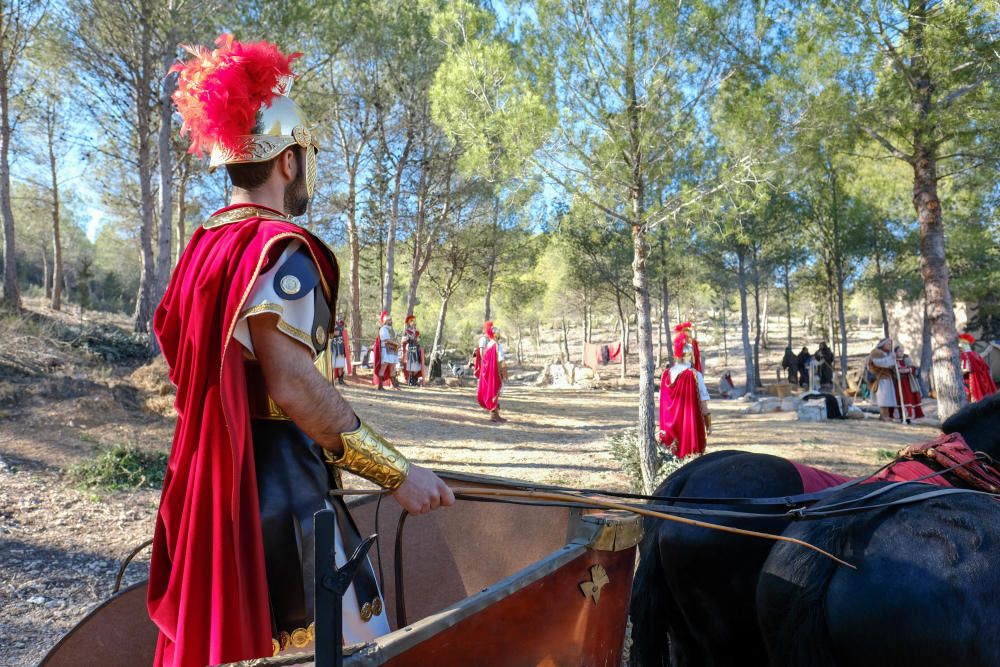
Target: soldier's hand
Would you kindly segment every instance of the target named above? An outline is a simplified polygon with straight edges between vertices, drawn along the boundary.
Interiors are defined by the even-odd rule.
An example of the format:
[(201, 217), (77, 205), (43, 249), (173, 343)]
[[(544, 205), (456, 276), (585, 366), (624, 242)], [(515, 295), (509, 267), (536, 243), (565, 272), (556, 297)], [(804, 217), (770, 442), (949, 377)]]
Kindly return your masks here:
[(423, 467), (411, 464), (409, 472), (405, 481), (393, 494), (397, 502), (412, 515), (423, 514), (442, 506), (451, 506), (455, 500), (454, 494), (448, 485), (443, 482), (435, 473)]

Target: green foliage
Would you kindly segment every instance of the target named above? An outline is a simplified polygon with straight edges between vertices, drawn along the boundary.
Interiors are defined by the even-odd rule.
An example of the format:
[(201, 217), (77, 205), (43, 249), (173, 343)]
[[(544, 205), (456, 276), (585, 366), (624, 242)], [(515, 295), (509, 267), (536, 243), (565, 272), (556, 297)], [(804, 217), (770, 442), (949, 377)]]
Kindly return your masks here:
[(166, 472), (169, 455), (164, 452), (151, 452), (129, 445), (118, 444), (98, 449), (94, 457), (87, 461), (74, 465), (67, 469), (66, 473), (71, 482), (83, 488), (109, 491), (147, 489), (159, 489), (162, 485)]
[[(638, 431), (636, 428), (628, 428), (612, 434), (608, 439), (611, 454), (618, 462), (622, 470), (628, 477), (632, 491), (636, 493), (643, 493), (644, 487), (641, 468)], [(667, 477), (685, 464), (670, 452), (662, 447), (657, 447), (658, 466), (653, 487), (658, 487)]]
[(875, 452), (874, 458), (876, 464), (882, 465), (894, 461), (897, 457), (899, 451), (879, 448)]

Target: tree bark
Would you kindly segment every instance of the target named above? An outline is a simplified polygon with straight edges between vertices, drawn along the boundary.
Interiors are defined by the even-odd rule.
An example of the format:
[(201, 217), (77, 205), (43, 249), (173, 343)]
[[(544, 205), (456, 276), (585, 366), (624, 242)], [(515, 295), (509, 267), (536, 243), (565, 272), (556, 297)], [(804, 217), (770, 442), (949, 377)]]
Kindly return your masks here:
[(913, 202), (919, 224), (920, 269), (924, 282), (933, 349), (932, 361), (939, 419), (944, 420), (962, 408), (967, 402), (963, 384), (952, 293), (950, 288), (941, 205), (938, 195), (937, 152), (936, 128), (930, 116), (934, 86), (925, 52), (924, 27), (927, 20), (927, 0), (920, 0), (911, 11), (909, 29), (913, 35), (913, 56), (911, 60), (915, 83), (911, 97), (914, 116), (916, 120), (913, 136)]
[(46, 118), (46, 127), (52, 194), (52, 235), (53, 267), (51, 297), (51, 308), (57, 311), (61, 310), (61, 302), (63, 275), (63, 264), (60, 225), (60, 213), (59, 190), (57, 163), (54, 147), (56, 138), (57, 113), (54, 101), (51, 100)]
[(348, 190), (347, 211), (349, 254), (349, 265), (351, 300), (350, 304), (351, 318), (350, 333), (353, 359), (360, 359), (363, 332), (362, 325), (360, 299), (360, 243), (357, 222), (356, 182), (357, 172), (349, 170), (348, 175)]
[(883, 280), (881, 268), (880, 252), (876, 249), (874, 256), (876, 273), (877, 295), (882, 321), (883, 335), (884, 339), (889, 337), (889, 315), (885, 296)]
[(186, 244), (186, 194), (188, 181), (190, 177), (190, 154), (186, 153), (181, 157), (179, 166), (180, 170), (177, 197), (177, 214), (175, 234), (176, 242), (176, 249), (174, 258), (175, 264), (182, 254)]
[[(173, 151), (171, 143), (173, 104), (171, 97), (176, 87), (177, 73), (168, 73), (163, 78), (159, 103), (159, 122), (157, 144), (157, 151), (159, 162), (159, 218), (157, 230), (157, 248), (155, 262), (155, 276), (150, 307), (155, 307), (165, 293), (173, 264), (171, 252), (173, 225)], [(169, 69), (174, 60), (173, 45), (177, 42), (172, 30), (167, 35), (161, 62), (164, 73)], [(155, 336), (150, 336), (151, 344), (156, 352)], [(172, 2), (170, 3), (170, 15), (173, 20)]]
[(441, 298), (441, 302), (433, 343), (432, 354), (436, 354), (441, 350), (443, 339), (443, 335), (448, 307), (450, 298), (450, 295)]
[(4, 276), (3, 304), (19, 311), (21, 303), (16, 264), (16, 247), (14, 219), (11, 203), (11, 185), (9, 155), (12, 131), (10, 120), (9, 93), (11, 63), (4, 62), (5, 51), (0, 48), (0, 212), (2, 212), (4, 245), (3, 250)]
[[(140, 4), (139, 24), (141, 49), (139, 70), (136, 74), (135, 99), (136, 125), (140, 190), (141, 225), (140, 234), (140, 277), (133, 324), (135, 332), (149, 333), (153, 310), (155, 271), (152, 235), (154, 231), (154, 207), (152, 185), (152, 163), (151, 130), (152, 110), (149, 102), (152, 61), (151, 46), (152, 36), (150, 0), (143, 0)], [(155, 346), (155, 336), (150, 336), (151, 346)]]
[(762, 381), (760, 375), (760, 356), (761, 330), (760, 278), (759, 273), (757, 252), (755, 248), (753, 252), (753, 284), (754, 314), (753, 370), (753, 382), (754, 392), (757, 388), (762, 386)]
[(932, 389), (931, 384), (933, 365), (932, 333), (929, 319), (927, 299), (925, 293), (923, 301), (923, 316), (921, 342), (921, 353), (920, 357), (921, 373), (920, 379), (922, 390), (926, 395)]
[(845, 386), (847, 374), (848, 346), (845, 307), (845, 281), (842, 263), (838, 261), (835, 266), (837, 285), (837, 296), (838, 316), (840, 336), (840, 365), (841, 375), (840, 386)]
[(737, 251), (737, 265), (738, 287), (740, 295), (741, 319), (740, 323), (744, 358), (745, 362), (746, 388), (747, 393), (753, 393), (755, 389), (754, 385), (755, 371), (749, 332), (749, 317), (747, 297), (748, 293), (744, 253), (742, 249)]
[(490, 258), (488, 270), (485, 294), (484, 315), (484, 321), (489, 321), (492, 315), (491, 306), (492, 291), (496, 275), (496, 266), (498, 258), (498, 254), (497, 247), (499, 232), (500, 198), (498, 194), (494, 197), (493, 232), (493, 238), (489, 248)]
[(793, 342), (793, 329), (792, 324), (791, 301), (790, 278), (790, 267), (786, 262), (785, 267), (785, 283), (784, 287), (786, 307), (787, 327), (787, 346), (792, 348)]

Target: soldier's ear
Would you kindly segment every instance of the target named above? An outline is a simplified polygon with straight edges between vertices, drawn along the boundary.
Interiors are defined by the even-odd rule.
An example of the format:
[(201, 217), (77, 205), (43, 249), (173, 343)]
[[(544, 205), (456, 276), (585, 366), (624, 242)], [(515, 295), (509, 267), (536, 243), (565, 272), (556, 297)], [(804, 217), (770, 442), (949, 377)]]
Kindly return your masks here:
[(290, 182), (294, 180), (297, 173), (298, 166), (296, 156), (293, 148), (288, 148), (281, 153), (278, 157), (276, 167), (283, 179)]

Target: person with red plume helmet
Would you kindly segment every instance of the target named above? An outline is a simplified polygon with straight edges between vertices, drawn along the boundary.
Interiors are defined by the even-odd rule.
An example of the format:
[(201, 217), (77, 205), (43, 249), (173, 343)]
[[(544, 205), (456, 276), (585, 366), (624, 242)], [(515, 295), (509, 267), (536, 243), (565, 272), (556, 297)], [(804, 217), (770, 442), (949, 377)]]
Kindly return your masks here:
[(998, 391), (989, 366), (980, 354), (973, 349), (976, 339), (970, 334), (966, 332), (959, 336), (959, 345), (961, 352), (961, 362), (967, 397), (972, 402), (977, 402)]
[(420, 340), (420, 333), (416, 326), (416, 317), (411, 314), (406, 317), (402, 339), (402, 368), (406, 384), (410, 386), (422, 386), (426, 381), (426, 368), (423, 349)]
[(659, 441), (681, 459), (705, 452), (707, 435), (711, 433), (711, 415), (708, 405), (710, 398), (701, 372), (693, 366), (694, 354), (693, 338), (680, 329), (673, 341), (674, 363), (662, 372), (660, 388), (660, 418)]
[[(313, 637), (313, 513), (331, 507), (337, 508), (336, 559), (342, 564), (361, 539), (345, 508), (328, 497), (342, 470), (353, 472), (390, 491), (401, 506), (415, 515), (455, 502), (450, 488), (432, 472), (411, 463), (391, 444), (362, 422), (333, 386), (329, 346), (339, 283), (337, 258), (321, 240), (291, 220), (305, 212), (315, 184), (318, 150), (311, 125), (288, 95), (298, 54), (286, 55), (269, 42), (243, 43), (223, 34), (214, 48), (188, 48), (193, 57), (171, 69), (179, 75), (174, 99), (194, 154), (211, 153), (209, 168), (225, 167), (232, 185), (231, 201), (196, 229), (176, 265), (165, 294), (154, 315), (154, 330), (176, 386), (177, 423), (155, 525), (147, 598), (148, 612), (160, 631), (154, 660), (156, 667), (195, 667), (250, 660), (309, 645)], [(368, 640), (389, 630), (381, 595), (369, 563), (343, 597), (344, 636), (347, 643)]]
[(498, 331), (491, 320), (484, 323), (483, 343), (479, 355), (480, 362), (478, 371), (477, 399), (481, 407), (489, 413), (491, 422), (502, 423), (507, 420), (500, 416), (499, 399), (503, 384), (503, 371), (504, 355), (502, 347), (498, 340)]
[(330, 335), (330, 352), (334, 375), (338, 385), (345, 385), (345, 374), (353, 374), (349, 337), (344, 319), (338, 315)]
[(373, 376), (372, 381), (378, 390), (383, 390), (384, 383), (389, 382), (396, 390), (400, 388), (396, 377), (397, 369), (400, 360), (399, 345), (392, 324), (392, 318), (388, 311), (383, 310), (380, 314), (379, 321), (379, 329), (376, 339), (373, 344)]
[(697, 340), (694, 333), (693, 325), (691, 321), (687, 321), (674, 326), (674, 332), (682, 339), (684, 347), (690, 347), (691, 351), (691, 359), (692, 367), (699, 373), (703, 372), (700, 352)]

